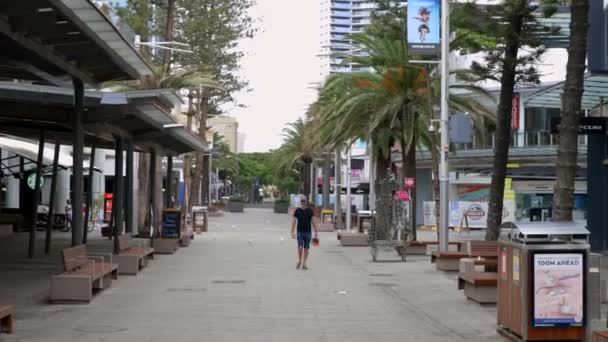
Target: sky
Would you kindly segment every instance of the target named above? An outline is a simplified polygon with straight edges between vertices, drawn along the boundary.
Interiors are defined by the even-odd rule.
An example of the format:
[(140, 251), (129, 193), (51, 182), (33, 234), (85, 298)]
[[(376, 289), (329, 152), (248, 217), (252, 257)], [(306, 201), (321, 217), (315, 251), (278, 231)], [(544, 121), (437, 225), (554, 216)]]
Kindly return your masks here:
[(245, 152), (261, 152), (278, 148), (283, 140), (281, 134), (285, 125), (304, 115), (308, 105), (314, 101), (316, 96), (315, 82), (320, 82), (318, 52), (319, 54), (319, 0), (258, 0), (257, 5), (251, 11), (252, 16), (260, 18), (260, 31), (255, 38), (240, 42), (240, 47), (246, 54), (242, 61), (241, 76), (250, 81), (251, 92), (243, 92), (236, 95), (237, 100), (248, 107), (231, 109), (227, 114), (236, 117), (239, 122), (239, 131), (245, 134)]

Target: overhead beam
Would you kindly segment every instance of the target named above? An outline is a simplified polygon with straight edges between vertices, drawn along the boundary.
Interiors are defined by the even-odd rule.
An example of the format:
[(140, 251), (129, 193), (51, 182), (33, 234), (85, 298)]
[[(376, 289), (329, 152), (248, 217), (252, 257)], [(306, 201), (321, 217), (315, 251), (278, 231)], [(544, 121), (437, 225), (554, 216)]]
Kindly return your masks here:
[(81, 80), (86, 83), (96, 86), (98, 82), (92, 77), (64, 59), (52, 53), (48, 48), (48, 47), (36, 42), (20, 33), (13, 32), (10, 25), (5, 21), (0, 19), (0, 34), (3, 34), (25, 49), (34, 54), (37, 55), (49, 63), (62, 70), (74, 78)]

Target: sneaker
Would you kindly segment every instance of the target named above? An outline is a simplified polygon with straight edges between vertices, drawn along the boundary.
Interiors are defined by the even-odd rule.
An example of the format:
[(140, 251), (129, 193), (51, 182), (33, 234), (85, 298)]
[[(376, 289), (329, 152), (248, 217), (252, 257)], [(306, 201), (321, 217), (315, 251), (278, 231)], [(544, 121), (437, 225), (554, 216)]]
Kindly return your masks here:
[(296, 266), (296, 269), (300, 269), (301, 265), (301, 264), (299, 261)]
[(308, 270), (308, 267), (305, 265), (303, 265), (302, 268), (304, 270)]

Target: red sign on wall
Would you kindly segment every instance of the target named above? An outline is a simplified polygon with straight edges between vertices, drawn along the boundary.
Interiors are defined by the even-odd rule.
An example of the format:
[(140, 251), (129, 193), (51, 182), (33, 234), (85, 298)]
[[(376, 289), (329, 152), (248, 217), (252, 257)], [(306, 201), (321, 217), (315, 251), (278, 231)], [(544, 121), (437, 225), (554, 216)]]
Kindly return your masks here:
[(519, 129), (520, 111), (520, 97), (519, 95), (515, 95), (512, 100), (512, 104), (511, 123), (511, 128), (514, 129)]
[(405, 178), (405, 182), (404, 183), (406, 188), (409, 189), (414, 188), (415, 186), (415, 178)]

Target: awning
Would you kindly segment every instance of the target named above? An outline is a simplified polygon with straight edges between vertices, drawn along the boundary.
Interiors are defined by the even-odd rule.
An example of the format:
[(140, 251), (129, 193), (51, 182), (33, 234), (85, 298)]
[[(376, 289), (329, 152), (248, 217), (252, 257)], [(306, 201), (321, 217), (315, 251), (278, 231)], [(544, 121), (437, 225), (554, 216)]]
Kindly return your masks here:
[[(125, 101), (120, 104), (103, 104), (102, 100), (107, 93), (92, 91), (85, 92), (85, 105), (86, 109), (84, 113), (85, 145), (95, 143), (97, 147), (112, 149), (115, 134), (134, 141), (138, 151), (147, 151), (153, 147), (163, 149), (169, 154), (175, 155), (192, 151), (206, 151), (206, 145), (199, 137), (188, 131), (171, 113), (172, 109), (180, 105), (181, 100), (172, 90), (156, 90), (135, 91), (122, 93), (122, 97)], [(0, 82), (0, 133), (32, 140), (36, 140), (41, 129), (46, 129), (49, 142), (54, 142), (56, 137), (63, 144), (72, 144), (72, 131), (69, 116), (73, 99), (73, 91), (68, 88), (34, 85), (20, 83)]]
[(108, 17), (90, 0), (37, 0), (35, 1), (0, 1), (0, 49), (3, 53), (3, 61), (0, 65), (0, 77), (7, 79), (20, 79), (38, 81), (63, 86), (71, 83), (71, 78), (77, 78), (94, 85), (101, 82), (120, 79), (136, 79), (153, 73), (151, 68), (138, 53), (130, 41), (122, 34)]
[[(599, 106), (601, 101), (608, 100), (608, 75), (586, 74), (584, 80), (584, 91), (581, 105), (583, 110), (590, 110)], [(563, 89), (565, 81), (563, 81), (526, 97), (525, 107), (561, 108), (561, 98), (563, 93)]]

